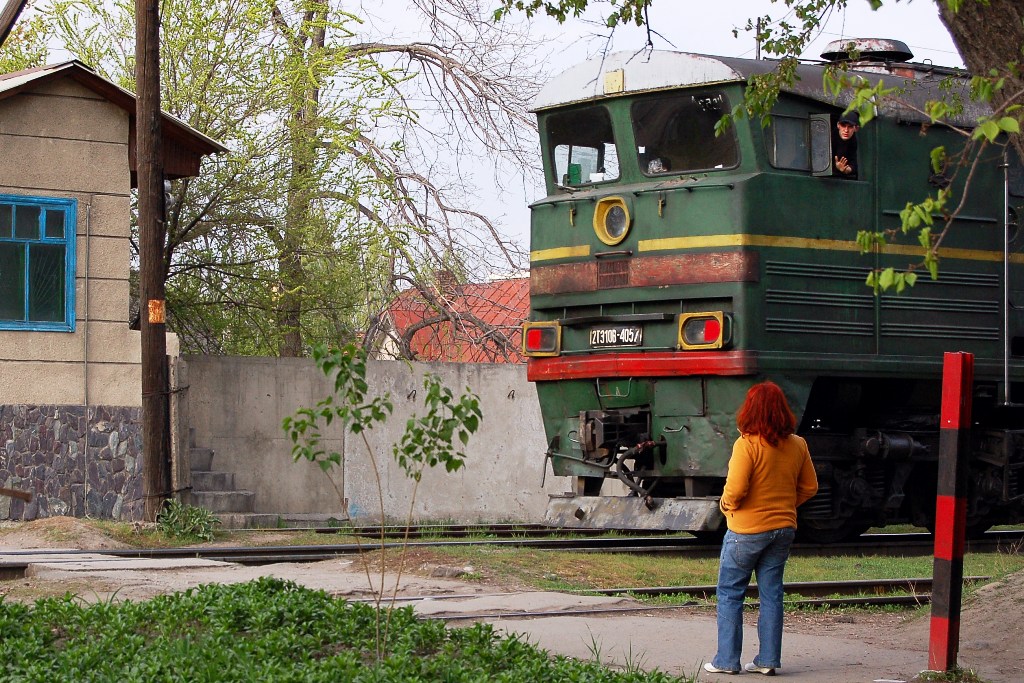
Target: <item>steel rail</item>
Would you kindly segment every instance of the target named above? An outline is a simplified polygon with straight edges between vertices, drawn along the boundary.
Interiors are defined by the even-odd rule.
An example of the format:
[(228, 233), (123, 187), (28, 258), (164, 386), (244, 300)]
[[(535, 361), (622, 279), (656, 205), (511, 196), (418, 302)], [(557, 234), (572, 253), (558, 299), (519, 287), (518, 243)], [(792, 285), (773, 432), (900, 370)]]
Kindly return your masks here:
[[(9, 551), (1, 554), (10, 556), (27, 555), (67, 555), (101, 553), (107, 556), (140, 559), (177, 558), (198, 558), (238, 562), (245, 564), (269, 561), (310, 561), (369, 551), (410, 548), (495, 546), (499, 547), (601, 551), (633, 551), (666, 546), (676, 549), (680, 546), (662, 537), (607, 537), (599, 538), (486, 539), (482, 540), (450, 540), (399, 542), (376, 542), (366, 541), (355, 543), (287, 546), (259, 546), (208, 547), (104, 549), (100, 551), (47, 549)], [(694, 545), (695, 538), (677, 539), (684, 545)]]
[[(930, 594), (932, 578), (901, 578), (897, 579), (876, 579), (841, 581), (797, 582), (786, 582), (783, 588), (786, 595), (794, 596), (789, 602), (794, 603), (801, 602), (830, 604), (837, 600), (858, 597), (888, 597), (912, 600), (920, 596)], [(695, 585), (691, 586), (595, 588), (554, 591), (560, 593), (580, 595), (590, 595), (659, 597), (684, 595), (696, 598), (707, 599), (716, 593), (716, 585)], [(408, 603), (428, 600), (432, 602), (508, 596), (509, 592), (495, 593), (435, 594), (396, 596), (382, 601), (393, 603)], [(992, 580), (987, 576), (970, 576), (964, 578), (964, 583), (975, 584)], [(746, 597), (758, 596), (756, 583), (747, 589)], [(911, 594), (905, 596), (894, 596), (891, 592), (906, 590)], [(375, 602), (372, 598), (352, 599), (353, 602)], [(692, 605), (693, 601), (679, 605)]]
[[(319, 534), (335, 534), (377, 539), (382, 538), (415, 538), (434, 537), (442, 538), (495, 537), (502, 538), (571, 536), (590, 537), (609, 534), (609, 530), (601, 529), (570, 529), (553, 527), (541, 524), (510, 524), (420, 525), (405, 526), (395, 525), (387, 526), (321, 527), (310, 529)], [(667, 536), (678, 535), (683, 538), (691, 538), (686, 532), (673, 530), (646, 530), (642, 532), (631, 531), (616, 532), (626, 537), (635, 536)]]
[[(675, 605), (642, 605), (622, 607), (586, 608), (531, 611), (500, 611), (475, 613), (426, 615), (418, 617), (426, 620), (455, 621), (469, 621), (527, 619), (548, 617), (605, 615), (627, 613), (640, 613), (669, 610), (707, 608), (709, 604), (691, 601)], [(796, 608), (824, 607), (834, 609), (848, 607), (876, 607), (899, 606), (917, 607), (929, 604), (931, 600), (931, 594), (918, 594), (919, 595), (871, 597), (858, 597), (784, 600), (784, 606)], [(745, 603), (749, 607), (757, 607), (758, 603)]]
[[(915, 595), (931, 593), (932, 578), (902, 578), (900, 579), (872, 579), (841, 581), (785, 582), (783, 588), (785, 594), (792, 594), (806, 597), (824, 597), (838, 595), (855, 595), (872, 594), (879, 596), (893, 592), (905, 590)], [(706, 598), (716, 594), (716, 585), (700, 586), (633, 587), (598, 589), (589, 589), (581, 592), (590, 594), (609, 595), (620, 595), (624, 594), (649, 597), (685, 595)], [(964, 577), (964, 582), (972, 584), (990, 580), (987, 576)], [(758, 595), (757, 584), (751, 584), (746, 591), (746, 596), (753, 597)]]
[[(720, 545), (710, 545), (691, 537), (635, 537), (533, 538), (391, 542), (369, 542), (299, 546), (150, 548), (146, 549), (62, 550), (56, 549), (14, 550), (1, 553), (0, 571), (14, 569), (23, 556), (62, 556), (72, 559), (77, 555), (101, 553), (107, 557), (136, 559), (198, 558), (250, 565), (258, 565), (279, 562), (313, 562), (354, 555), (368, 551), (400, 549), (404, 547), (416, 549), (440, 547), (481, 546), (586, 552), (684, 555), (688, 557), (710, 557), (719, 555)], [(795, 544), (791, 553), (795, 556), (879, 555), (924, 556), (934, 553), (934, 542), (929, 534), (876, 534), (861, 537), (857, 542), (828, 545)], [(967, 552), (984, 552), (1016, 547), (1024, 542), (1024, 531), (988, 533), (985, 539), (967, 542)]]
[[(593, 529), (561, 528), (538, 524), (513, 524), (471, 525), (416, 525), (409, 527), (407, 537), (405, 526), (368, 526), (347, 528), (313, 529), (319, 534), (335, 533), (373, 539), (408, 538), (436, 537), (440, 540), (481, 536), (516, 539), (523, 538), (539, 538), (592, 537), (615, 533), (619, 534), (616, 538), (637, 538), (640, 546), (653, 544), (652, 538), (664, 538), (668, 546), (703, 546), (708, 544), (685, 532), (670, 530), (620, 531)], [(833, 544), (798, 543), (795, 548), (799, 551), (814, 555), (816, 549), (840, 548), (848, 551), (866, 547), (873, 549), (878, 545), (887, 544), (917, 548), (932, 548), (933, 538), (929, 533), (865, 534), (848, 542)], [(981, 538), (967, 541), (968, 545), (983, 546), (1000, 543), (1009, 548), (1018, 543), (1024, 545), (1024, 531), (990, 531)]]

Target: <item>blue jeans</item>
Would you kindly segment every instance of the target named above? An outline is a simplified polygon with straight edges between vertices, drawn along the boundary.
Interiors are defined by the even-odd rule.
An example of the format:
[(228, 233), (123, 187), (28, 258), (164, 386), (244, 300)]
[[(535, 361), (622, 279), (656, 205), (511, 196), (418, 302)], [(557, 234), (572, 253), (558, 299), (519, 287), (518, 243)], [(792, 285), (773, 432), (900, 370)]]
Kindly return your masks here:
[(784, 528), (756, 534), (739, 534), (729, 530), (725, 535), (721, 552), (717, 596), (718, 651), (712, 662), (716, 668), (740, 671), (743, 630), (742, 610), (745, 592), (755, 571), (757, 580), (760, 606), (758, 616), (759, 652), (752, 662), (759, 667), (781, 668), (781, 653), (783, 618), (783, 579), (785, 566), (795, 534), (795, 528)]

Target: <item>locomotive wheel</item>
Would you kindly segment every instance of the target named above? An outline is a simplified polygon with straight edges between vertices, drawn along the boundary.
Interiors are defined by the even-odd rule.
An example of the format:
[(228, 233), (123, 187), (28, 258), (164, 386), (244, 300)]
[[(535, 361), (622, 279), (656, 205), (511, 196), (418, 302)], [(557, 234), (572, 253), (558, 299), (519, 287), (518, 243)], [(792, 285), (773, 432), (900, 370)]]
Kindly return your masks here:
[(812, 520), (800, 519), (797, 531), (797, 538), (803, 542), (823, 544), (833, 544), (858, 537), (870, 528), (870, 524), (853, 518), (848, 518), (844, 520)]

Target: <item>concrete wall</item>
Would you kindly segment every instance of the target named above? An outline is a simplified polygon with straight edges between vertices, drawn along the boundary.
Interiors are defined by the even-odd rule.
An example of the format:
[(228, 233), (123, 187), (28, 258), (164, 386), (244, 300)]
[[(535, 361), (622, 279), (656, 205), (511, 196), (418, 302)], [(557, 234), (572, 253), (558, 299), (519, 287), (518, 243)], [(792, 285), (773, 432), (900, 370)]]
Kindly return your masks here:
[[(371, 394), (390, 392), (396, 411), (384, 428), (368, 434), (383, 486), (384, 517), (391, 521), (404, 521), (416, 496), (412, 511), (415, 520), (490, 521), (540, 521), (550, 494), (566, 491), (569, 481), (548, 475), (543, 488), (545, 444), (535, 389), (525, 378), (525, 366), (478, 364), (406, 363), (398, 361), (370, 361), (367, 378)], [(235, 358), (186, 356), (188, 415), (197, 446), (214, 448), (213, 469), (236, 472), (236, 485), (256, 492), (256, 512), (288, 514), (341, 514), (337, 493), (317, 466), (307, 462), (292, 463), (291, 444), (279, 425), (299, 407), (313, 407), (331, 388), (311, 359)], [(409, 416), (422, 409), (424, 372), (436, 373), (457, 394), (468, 387), (480, 396), (483, 419), (480, 429), (468, 442), (466, 467), (454, 474), (428, 470), (417, 487), (408, 479), (391, 457), (391, 446), (397, 441)], [(344, 454), (344, 467), (333, 476), (354, 519), (379, 520), (380, 499), (366, 447), (358, 437), (346, 437), (337, 429), (325, 433), (325, 448)]]
[(77, 198), (76, 297), (76, 331), (67, 332), (0, 331), (0, 404), (141, 406), (140, 336), (128, 328), (129, 284), (130, 178), (128, 164), (128, 114), (72, 79), (60, 79), (0, 102), (0, 194)]
[[(255, 492), (255, 512), (307, 514), (320, 513), (342, 516), (342, 505), (329, 478), (317, 465), (307, 462), (293, 463), (290, 443), (281, 427), (282, 420), (300, 407), (313, 407), (329, 390), (328, 382), (309, 359), (241, 357), (185, 356), (178, 360), (187, 364), (187, 390), (181, 394), (187, 401), (186, 414), (196, 445), (214, 449), (213, 470), (235, 472), (235, 487)], [(342, 451), (343, 436), (335, 430), (325, 433), (324, 449)], [(332, 474), (339, 491), (344, 486), (342, 470)]]

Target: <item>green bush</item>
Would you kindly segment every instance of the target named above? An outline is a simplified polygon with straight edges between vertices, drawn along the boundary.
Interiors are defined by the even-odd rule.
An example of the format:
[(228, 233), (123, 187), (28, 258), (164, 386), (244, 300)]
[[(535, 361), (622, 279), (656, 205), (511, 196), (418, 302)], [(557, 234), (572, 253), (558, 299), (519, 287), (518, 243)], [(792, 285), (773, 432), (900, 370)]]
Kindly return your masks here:
[(0, 601), (0, 681), (117, 681), (147, 683), (178, 681), (241, 682), (260, 681), (402, 683), (415, 681), (535, 683), (539, 681), (664, 683), (680, 680), (662, 673), (620, 672), (605, 669), (597, 663), (552, 656), (516, 637), (500, 638), (490, 625), (480, 624), (461, 629), (446, 629), (442, 622), (418, 620), (410, 607), (396, 609), (392, 616), (393, 639), (387, 656), (377, 662), (375, 651), (376, 609), (370, 605), (351, 603), (278, 579), (264, 578), (245, 584), (204, 586), (142, 602), (86, 604), (71, 596), (38, 600), (33, 607)]
[(170, 537), (191, 542), (213, 540), (215, 527), (221, 523), (212, 512), (204, 508), (184, 504), (176, 500), (167, 500), (157, 519), (158, 529)]

